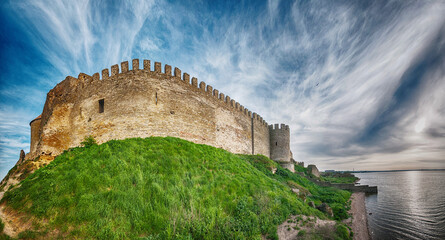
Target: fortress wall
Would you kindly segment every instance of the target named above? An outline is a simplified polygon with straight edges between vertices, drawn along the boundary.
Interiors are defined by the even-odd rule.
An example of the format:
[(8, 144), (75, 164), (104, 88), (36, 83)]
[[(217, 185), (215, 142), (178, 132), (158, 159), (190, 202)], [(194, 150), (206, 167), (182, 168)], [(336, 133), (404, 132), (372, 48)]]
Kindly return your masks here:
[(270, 139), (268, 124), (258, 115), (255, 112), (253, 115), (253, 119), (254, 141), (254, 154), (261, 154), (270, 157)]
[[(214, 146), (223, 148), (231, 152), (238, 153), (250, 154), (252, 146), (251, 145), (252, 141), (251, 130), (251, 118), (243, 111), (241, 111), (239, 104), (238, 104), (228, 96), (220, 98), (215, 95), (215, 99), (217, 99), (218, 107), (216, 109), (216, 142)], [(236, 139), (236, 141), (232, 140)]]
[[(143, 69), (139, 69), (139, 60), (133, 60), (132, 71), (128, 69), (128, 62), (121, 63), (120, 70), (118, 65), (113, 65), (110, 72), (107, 68), (102, 71), (102, 79), (98, 73), (91, 76), (81, 73), (78, 78), (68, 77), (48, 93), (39, 130), (41, 134), (37, 146), (36, 151), (32, 153), (31, 157), (41, 154), (59, 155), (63, 150), (73, 147), (78, 146), (85, 137), (91, 135), (100, 143), (115, 139), (123, 139), (133, 137), (166, 136), (178, 137), (195, 142), (220, 147), (235, 153), (252, 153), (251, 119), (247, 109), (228, 97), (202, 82), (198, 85), (198, 80), (193, 77), (190, 83), (190, 76), (184, 72), (182, 79), (180, 70), (175, 68), (173, 74), (171, 66), (165, 65), (163, 72), (160, 63), (155, 63), (153, 72), (150, 61), (144, 60)], [(261, 146), (269, 143), (268, 140), (263, 143), (260, 136), (257, 143)], [(103, 98), (103, 112), (100, 112), (100, 102)], [(261, 127), (257, 134), (261, 135)]]

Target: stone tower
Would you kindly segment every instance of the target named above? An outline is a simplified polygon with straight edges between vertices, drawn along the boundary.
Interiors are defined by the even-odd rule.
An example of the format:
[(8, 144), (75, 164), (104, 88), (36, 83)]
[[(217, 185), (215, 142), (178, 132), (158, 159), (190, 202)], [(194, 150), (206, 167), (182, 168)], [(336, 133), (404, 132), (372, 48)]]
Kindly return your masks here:
[(39, 116), (30, 122), (31, 132), (30, 153), (31, 152), (35, 152), (37, 147), (37, 144), (39, 140), (39, 131), (41, 120), (41, 115)]
[(286, 168), (293, 172), (294, 172), (294, 166), (291, 160), (290, 143), (290, 130), (288, 125), (283, 124), (282, 123), (280, 127), (279, 124), (269, 125), (270, 143), (270, 158), (275, 161), (279, 163), (282, 167)]

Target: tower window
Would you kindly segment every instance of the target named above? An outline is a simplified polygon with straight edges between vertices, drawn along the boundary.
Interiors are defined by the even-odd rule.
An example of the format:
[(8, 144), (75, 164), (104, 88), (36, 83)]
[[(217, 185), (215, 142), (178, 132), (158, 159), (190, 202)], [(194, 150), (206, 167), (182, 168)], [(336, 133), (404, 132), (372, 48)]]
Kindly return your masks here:
[(276, 141), (276, 145), (277, 147), (277, 143)]
[(99, 113), (103, 113), (104, 111), (104, 99), (100, 99), (98, 103), (99, 103)]

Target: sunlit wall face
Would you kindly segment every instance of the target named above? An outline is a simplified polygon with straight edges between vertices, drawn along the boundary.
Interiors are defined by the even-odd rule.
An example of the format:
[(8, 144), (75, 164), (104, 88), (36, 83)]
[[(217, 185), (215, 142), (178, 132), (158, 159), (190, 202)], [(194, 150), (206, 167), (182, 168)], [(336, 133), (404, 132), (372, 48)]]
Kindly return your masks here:
[(68, 75), (76, 76), (81, 72), (92, 74), (119, 62), (135, 58), (150, 59), (176, 66), (228, 94), (246, 107), (261, 114), (268, 122), (287, 123), (291, 130), (291, 149), (296, 160), (315, 164), (321, 169), (348, 169), (363, 170), (378, 169), (445, 168), (445, 79), (444, 47), (445, 1), (352, 1), (348, 2), (328, 1), (255, 1), (239, 3), (239, 1), (206, 2), (184, 1), (56, 1), (37, 0), (33, 1), (6, 1), (0, 6), (1, 14), (0, 56), (3, 64), (0, 73), (0, 175), (4, 176), (18, 159), (20, 149), (29, 150), (29, 122), (41, 113), (47, 92)]

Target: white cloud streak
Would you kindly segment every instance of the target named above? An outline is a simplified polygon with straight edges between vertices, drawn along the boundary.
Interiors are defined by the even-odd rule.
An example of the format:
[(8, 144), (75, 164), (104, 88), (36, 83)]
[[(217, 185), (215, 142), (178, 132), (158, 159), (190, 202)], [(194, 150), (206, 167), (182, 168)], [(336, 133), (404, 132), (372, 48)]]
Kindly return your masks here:
[[(432, 167), (445, 167), (444, 138), (433, 139), (421, 132), (416, 134), (414, 124), (423, 118), (426, 125), (435, 121), (434, 127), (444, 118), (443, 109), (444, 73), (439, 69), (422, 79), (426, 86), (421, 92), (422, 104), (416, 104), (393, 125), (387, 137), (371, 145), (365, 145), (355, 142), (358, 134), (374, 121), (378, 114), (391, 103), (393, 95), (401, 85), (402, 77), (443, 28), (445, 5), (441, 2), (416, 3), (404, 7), (379, 27), (372, 27), (373, 22), (360, 24), (363, 19), (375, 18), (375, 16), (357, 16), (357, 8), (345, 6), (331, 8), (322, 6), (325, 2), (314, 2), (309, 10), (302, 8), (296, 3), (292, 6), (292, 24), (287, 23), (275, 30), (273, 39), (263, 39), (259, 31), (273, 27), (277, 12), (275, 3), (270, 5), (267, 16), (246, 25), (235, 16), (226, 24), (220, 24), (225, 30), (222, 40), (220, 35), (207, 36), (203, 60), (198, 64), (209, 68), (198, 69), (199, 75), (217, 83), (222, 82), (223, 90), (242, 103), (263, 115), (270, 123), (285, 122), (290, 124), (292, 132), (292, 148), (297, 159), (318, 164), (323, 169), (329, 168), (344, 169), (356, 166), (365, 169), (382, 169)], [(308, 14), (317, 20), (317, 26), (311, 26), (306, 18)], [(304, 58), (304, 69), (298, 69), (298, 58)], [(421, 160), (434, 160), (425, 166)], [(408, 159), (417, 159), (413, 164), (407, 164)], [(295, 69), (287, 69), (287, 63)], [(443, 125), (437, 128), (443, 132)]]
[[(76, 76), (80, 72), (92, 73), (133, 57), (146, 58), (177, 66), (227, 94), (251, 110), (259, 113), (270, 123), (284, 122), (291, 126), (292, 151), (297, 160), (317, 164), (320, 168), (349, 169), (353, 168), (372, 169), (435, 167), (445, 168), (445, 124), (444, 63), (423, 76), (413, 104), (391, 124), (383, 137), (369, 145), (356, 140), (389, 106), (403, 83), (403, 76), (416, 62), (443, 29), (445, 24), (445, 5), (442, 1), (414, 2), (395, 1), (369, 2), (367, 6), (352, 3), (348, 5), (323, 1), (298, 2), (270, 1), (265, 5), (240, 10), (236, 4), (235, 10), (221, 14), (210, 13), (203, 3), (169, 3), (158, 1), (138, 1), (111, 3), (98, 1), (60, 1), (50, 4), (42, 0), (30, 2), (11, 2), (12, 10), (19, 13), (16, 20), (26, 29), (31, 42), (60, 74), (48, 73), (36, 80), (51, 87), (68, 75)], [(22, 121), (0, 123), (2, 150), (23, 146), (23, 136), (28, 137), (27, 124), (34, 117), (23, 113), (27, 109), (21, 108)], [(14, 111), (1, 104), (3, 120)], [(19, 129), (19, 143), (8, 137), (14, 129)], [(11, 89), (2, 89), (1, 96), (12, 97), (7, 92)], [(34, 90), (37, 96), (42, 97), (42, 90)], [(418, 127), (419, 121), (423, 121), (423, 127)]]

